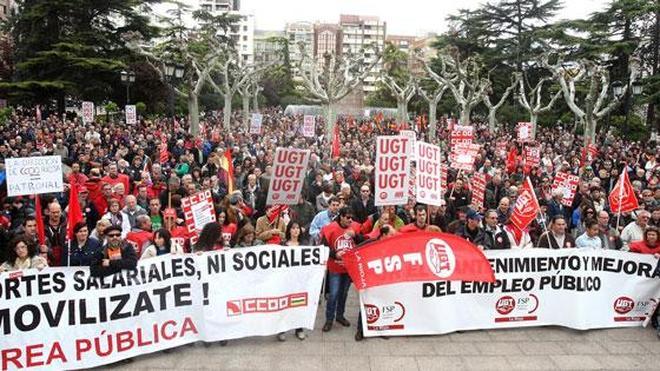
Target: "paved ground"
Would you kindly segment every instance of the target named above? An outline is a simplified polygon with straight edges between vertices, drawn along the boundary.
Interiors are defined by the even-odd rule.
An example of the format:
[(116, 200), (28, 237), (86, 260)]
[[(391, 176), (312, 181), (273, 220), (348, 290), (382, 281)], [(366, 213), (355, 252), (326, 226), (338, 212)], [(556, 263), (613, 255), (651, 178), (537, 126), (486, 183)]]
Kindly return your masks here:
[(356, 295), (352, 292), (347, 313), (352, 323), (352, 327), (344, 328), (336, 324), (331, 332), (322, 334), (323, 313), (319, 310), (316, 328), (302, 343), (290, 333), (286, 342), (278, 342), (275, 337), (251, 338), (232, 341), (225, 347), (215, 345), (208, 348), (200, 345), (182, 347), (169, 354), (158, 353), (137, 358), (131, 363), (113, 366), (111, 370), (181, 370), (185, 369), (224, 370), (361, 370), (448, 370), (471, 369), (481, 370), (606, 369), (660, 369), (660, 343), (654, 330), (646, 328), (594, 330), (585, 332), (553, 327), (502, 330), (472, 331), (441, 336), (405, 337), (393, 337), (388, 340), (377, 338), (354, 342), (355, 320), (357, 313)]

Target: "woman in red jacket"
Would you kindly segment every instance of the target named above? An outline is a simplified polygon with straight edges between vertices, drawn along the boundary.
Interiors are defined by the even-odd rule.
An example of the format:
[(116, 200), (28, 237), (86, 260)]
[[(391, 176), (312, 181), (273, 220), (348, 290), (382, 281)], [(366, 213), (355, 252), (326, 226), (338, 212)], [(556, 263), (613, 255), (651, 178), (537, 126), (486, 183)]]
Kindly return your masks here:
[(630, 245), (629, 251), (638, 253), (647, 254), (652, 254), (660, 259), (660, 245), (658, 242), (658, 238), (659, 232), (657, 228), (652, 226), (647, 226), (644, 232), (644, 236), (643, 240), (632, 242)]

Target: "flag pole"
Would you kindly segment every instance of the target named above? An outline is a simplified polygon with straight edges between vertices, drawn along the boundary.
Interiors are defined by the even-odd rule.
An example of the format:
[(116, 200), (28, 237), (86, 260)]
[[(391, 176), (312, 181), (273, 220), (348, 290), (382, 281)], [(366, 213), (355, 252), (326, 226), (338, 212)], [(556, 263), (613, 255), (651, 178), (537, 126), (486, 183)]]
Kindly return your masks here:
[(623, 183), (624, 181), (624, 173), (626, 170), (627, 165), (624, 165), (623, 171), (620, 175), (619, 186), (620, 187), (619, 192), (619, 202), (617, 214), (617, 221), (616, 228), (618, 231), (619, 227), (620, 219), (621, 215), (622, 201), (624, 185)]

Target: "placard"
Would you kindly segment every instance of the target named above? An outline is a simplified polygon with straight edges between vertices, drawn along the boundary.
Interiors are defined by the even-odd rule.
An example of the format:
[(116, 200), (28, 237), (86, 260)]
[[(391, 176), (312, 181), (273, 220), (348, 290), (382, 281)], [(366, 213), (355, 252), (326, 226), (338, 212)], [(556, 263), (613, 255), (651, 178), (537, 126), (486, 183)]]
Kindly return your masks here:
[(196, 243), (200, 232), (206, 224), (216, 221), (216, 218), (211, 191), (207, 190), (182, 199), (181, 204), (186, 224), (188, 231), (191, 235), (191, 242), (192, 244)]
[(533, 127), (531, 122), (518, 122), (517, 129), (517, 140), (520, 142), (526, 142), (533, 141)]
[(94, 110), (94, 103), (89, 101), (86, 101), (82, 102), (82, 113), (83, 123), (88, 124), (93, 122), (95, 113)]
[(378, 136), (376, 139), (376, 167), (375, 174), (376, 178), (375, 191), (375, 206), (398, 205), (402, 205), (406, 203), (408, 199), (409, 182), (408, 178), (410, 174), (410, 150), (412, 143), (408, 137), (399, 135), (400, 136)]
[(304, 118), (303, 124), (302, 133), (304, 137), (314, 137), (315, 135), (315, 116), (311, 115), (305, 115)]
[(470, 184), (472, 188), (472, 195), (471, 204), (476, 211), (481, 210), (484, 206), (484, 200), (486, 185), (486, 174), (482, 173), (475, 173), (472, 177)]
[(126, 123), (130, 125), (133, 125), (137, 123), (136, 105), (126, 105), (125, 107)]
[(273, 174), (269, 186), (266, 205), (293, 205), (298, 203), (299, 196), (302, 190), (310, 156), (310, 151), (305, 149), (281, 148), (277, 148), (273, 165)]
[(556, 190), (561, 190), (563, 195), (561, 202), (565, 206), (570, 207), (572, 204), (579, 185), (579, 176), (563, 172), (558, 172), (555, 176), (553, 183), (551, 187), (553, 195)]
[(416, 190), (416, 201), (426, 204), (439, 206), (443, 197), (443, 193), (446, 189), (441, 186), (441, 165), (442, 159), (440, 147), (439, 146), (419, 141), (417, 145)]
[(38, 194), (63, 192), (63, 177), (61, 156), (42, 156), (38, 157), (16, 158), (5, 158), (6, 178), (9, 197)]
[(263, 115), (259, 113), (253, 113), (251, 118), (250, 133), (251, 134), (257, 134), (255, 135), (261, 134), (262, 124)]

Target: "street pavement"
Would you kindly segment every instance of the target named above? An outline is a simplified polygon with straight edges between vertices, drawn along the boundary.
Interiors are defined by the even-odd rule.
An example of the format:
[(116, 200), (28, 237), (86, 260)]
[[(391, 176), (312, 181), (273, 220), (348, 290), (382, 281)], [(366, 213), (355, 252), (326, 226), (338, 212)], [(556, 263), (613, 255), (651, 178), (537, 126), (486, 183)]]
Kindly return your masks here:
[(575, 370), (609, 369), (626, 370), (631, 369), (660, 370), (660, 341), (652, 328), (635, 328), (580, 331), (557, 327), (471, 331), (438, 336), (392, 337), (388, 339), (369, 338), (359, 342), (354, 341), (357, 312), (357, 295), (352, 290), (347, 307), (347, 317), (351, 322), (351, 327), (345, 328), (336, 323), (330, 333), (320, 331), (324, 321), (324, 301), (319, 309), (315, 328), (304, 341), (299, 341), (291, 330), (285, 342), (280, 342), (273, 336), (233, 340), (225, 347), (215, 344), (209, 347), (198, 344), (178, 348), (169, 353), (160, 352), (135, 358), (132, 362), (105, 366), (98, 369), (127, 370), (353, 370), (359, 371), (392, 370), (396, 371), (415, 370), (552, 370), (560, 369)]

